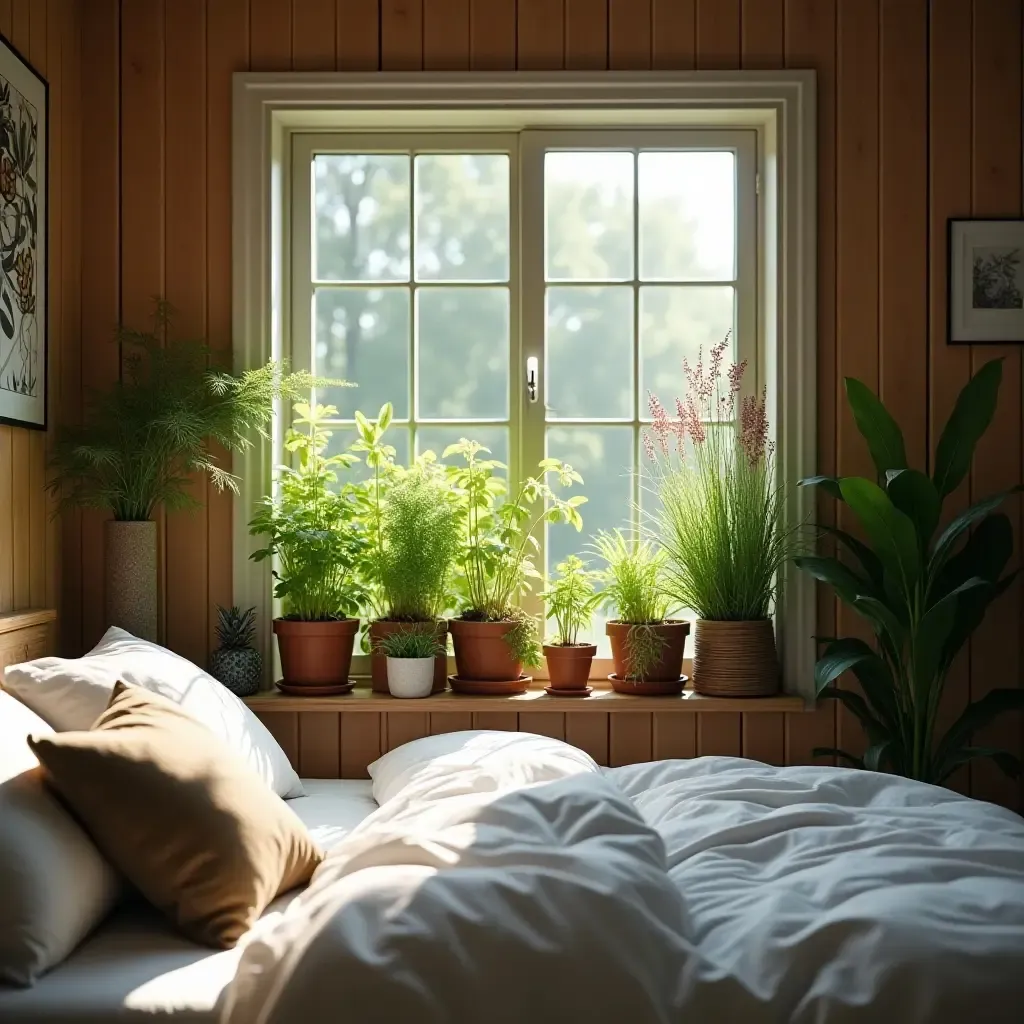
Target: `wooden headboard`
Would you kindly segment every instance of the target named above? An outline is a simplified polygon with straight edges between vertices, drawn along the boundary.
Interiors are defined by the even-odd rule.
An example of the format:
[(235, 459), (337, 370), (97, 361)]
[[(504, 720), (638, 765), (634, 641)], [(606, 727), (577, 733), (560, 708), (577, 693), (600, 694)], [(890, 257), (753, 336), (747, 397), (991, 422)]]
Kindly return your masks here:
[(37, 609), (0, 615), (0, 682), (2, 682), (2, 670), (8, 665), (56, 653), (56, 628), (57, 614), (55, 610)]

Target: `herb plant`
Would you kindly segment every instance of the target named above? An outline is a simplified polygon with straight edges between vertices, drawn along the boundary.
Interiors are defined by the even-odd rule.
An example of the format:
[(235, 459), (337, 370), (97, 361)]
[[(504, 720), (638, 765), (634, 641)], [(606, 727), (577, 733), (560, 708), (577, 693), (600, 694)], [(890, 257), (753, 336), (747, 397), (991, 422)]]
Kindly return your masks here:
[(445, 646), (431, 633), (412, 628), (408, 628), (393, 633), (376, 641), (375, 648), (387, 657), (405, 659), (419, 659), (434, 658), (446, 654)]
[[(969, 473), (975, 447), (993, 418), (1001, 377), (1001, 359), (987, 362), (964, 387), (937, 444), (931, 476), (908, 466), (902, 431), (879, 399), (859, 380), (846, 378), (847, 399), (876, 466), (878, 482), (857, 477), (813, 477), (802, 483), (819, 487), (846, 505), (859, 522), (865, 540), (837, 528), (821, 527), (837, 540), (845, 557), (799, 557), (798, 566), (832, 587), (840, 599), (866, 620), (875, 638), (874, 646), (856, 637), (823, 640), (824, 649), (814, 671), (818, 696), (840, 700), (860, 721), (869, 741), (863, 757), (830, 748), (815, 753), (833, 755), (859, 768), (883, 770), (939, 785), (960, 766), (976, 758), (991, 758), (1006, 774), (1020, 774), (1020, 761), (1010, 753), (973, 742), (974, 733), (1004, 711), (1024, 708), (1024, 689), (996, 688), (966, 707), (941, 738), (936, 733), (940, 703), (951, 664), (992, 603), (1012, 584), (1018, 572), (1003, 573), (1012, 553), (1013, 532), (1010, 519), (996, 509), (1018, 486), (975, 503), (940, 531), (943, 503)], [(850, 670), (862, 689), (838, 688), (836, 681)]]
[(597, 573), (587, 570), (586, 565), (579, 557), (572, 555), (556, 566), (557, 576), (551, 580), (547, 591), (540, 596), (546, 601), (548, 618), (554, 618), (556, 625), (556, 644), (562, 646), (577, 646), (579, 631), (589, 625), (593, 612), (604, 599), (604, 594), (594, 592)]
[(83, 424), (61, 430), (49, 464), (56, 474), (47, 486), (62, 497), (62, 507), (110, 508), (116, 520), (138, 521), (150, 519), (158, 505), (173, 510), (197, 506), (189, 488), (191, 472), (203, 474), (220, 490), (238, 491), (237, 479), (217, 462), (215, 445), (236, 452), (250, 447), (256, 435), (266, 436), (276, 398), (296, 400), (323, 382), (306, 373), (287, 373), (273, 363), (236, 375), (215, 366), (217, 354), (201, 341), (162, 341), (171, 324), (171, 307), (160, 302), (151, 331), (137, 331), (121, 326), (116, 337), (125, 353), (123, 377), (106, 392), (91, 394)]
[[(758, 396), (740, 397), (746, 361), (729, 367), (723, 382), (723, 360), (730, 340), (728, 335), (710, 352), (710, 364), (706, 371), (701, 357), (694, 368), (685, 360), (686, 394), (676, 401), (677, 416), (670, 418), (656, 395), (648, 396), (653, 425), (643, 439), (647, 455), (652, 463), (660, 507), (652, 523), (666, 555), (662, 576), (664, 587), (678, 605), (693, 609), (702, 619), (744, 621), (768, 619), (772, 611), (781, 568), (791, 555), (793, 534), (782, 529), (782, 493), (774, 481), (773, 442), (769, 441), (765, 390)], [(731, 425), (739, 412), (739, 431)]]
[(250, 534), (267, 537), (267, 545), (250, 556), (257, 562), (274, 556), (275, 597), (282, 601), (284, 617), (305, 621), (333, 620), (357, 616), (366, 596), (359, 572), (369, 546), (367, 530), (351, 497), (337, 488), (338, 470), (348, 468), (358, 459), (350, 451), (329, 457), (324, 454), (332, 434), (322, 423), (338, 413), (335, 407), (300, 403), (295, 406), (296, 420), (285, 436), (285, 447), (295, 458), (296, 465), (279, 468), (278, 493), (263, 500), (260, 510), (250, 523)]

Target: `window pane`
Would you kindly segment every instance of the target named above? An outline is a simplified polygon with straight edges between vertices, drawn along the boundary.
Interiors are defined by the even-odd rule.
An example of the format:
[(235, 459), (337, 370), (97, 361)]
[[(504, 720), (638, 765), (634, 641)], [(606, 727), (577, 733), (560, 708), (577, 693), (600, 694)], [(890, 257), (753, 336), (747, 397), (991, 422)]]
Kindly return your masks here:
[(313, 273), (314, 279), (340, 281), (388, 280), (408, 280), (410, 235), (410, 158), (403, 155), (319, 155), (314, 158), (315, 220), (316, 238)]
[(633, 291), (632, 286), (592, 287), (563, 287), (547, 289), (546, 396), (548, 418), (630, 418), (633, 410)]
[(357, 389), (329, 388), (317, 393), (318, 401), (338, 406), (340, 418), (351, 418), (356, 408), (373, 417), (385, 401), (392, 401), (397, 418), (409, 418), (410, 298), (407, 289), (321, 288), (315, 294), (316, 341), (313, 365), (315, 373), (357, 383)]
[(414, 168), (416, 201), (415, 261), (417, 280), (507, 281), (509, 276), (509, 157), (503, 154), (446, 154), (416, 156)]
[[(396, 450), (395, 461), (401, 465), (408, 465), (410, 458), (410, 430), (408, 426), (392, 424), (385, 433), (385, 440)], [(333, 434), (330, 440), (326, 454), (333, 455), (343, 452), (355, 441), (357, 436), (355, 427), (350, 424), (338, 424), (333, 427)], [(365, 453), (356, 453), (360, 460), (347, 471), (339, 472), (339, 484), (367, 479), (372, 473), (365, 462)]]
[[(470, 424), (464, 425), (419, 427), (416, 432), (416, 450), (418, 455), (427, 450), (432, 450), (440, 461), (446, 447), (465, 438), (479, 442), (490, 450), (490, 454), (481, 457), (499, 461), (507, 465), (509, 456), (508, 428), (503, 426), (478, 426)], [(453, 465), (458, 463), (458, 459), (454, 455), (449, 460)]]
[[(633, 427), (548, 427), (546, 441), (547, 455), (567, 461), (583, 475), (584, 485), (577, 485), (570, 493), (582, 493), (590, 500), (579, 509), (584, 521), (582, 533), (565, 524), (548, 524), (547, 529), (547, 563), (549, 573), (570, 554), (577, 554), (593, 568), (599, 568), (598, 560), (586, 547), (600, 529), (629, 528), (631, 515), (634, 438)], [(604, 631), (605, 613), (598, 613), (593, 620), (589, 639), (598, 645), (598, 657), (609, 657), (610, 649)]]
[[(698, 286), (682, 287), (659, 286), (640, 288), (640, 337), (641, 391), (645, 404), (641, 412), (642, 418), (650, 418), (646, 403), (647, 392), (652, 390), (669, 408), (684, 389), (682, 361), (685, 357), (694, 365), (702, 349), (705, 359), (712, 346), (720, 342), (734, 325), (734, 290), (732, 286)], [(736, 350), (734, 337), (732, 351), (727, 357), (731, 361)]]
[(733, 280), (735, 276), (735, 157), (731, 152), (642, 152), (638, 156), (640, 260), (640, 278), (646, 280)]
[(550, 152), (545, 155), (546, 271), (548, 280), (620, 280), (633, 278), (634, 157), (632, 153), (610, 151), (578, 152)]
[(433, 287), (417, 290), (417, 340), (419, 389), (418, 417), (428, 419), (506, 419), (509, 411), (509, 291), (505, 287), (483, 288)]

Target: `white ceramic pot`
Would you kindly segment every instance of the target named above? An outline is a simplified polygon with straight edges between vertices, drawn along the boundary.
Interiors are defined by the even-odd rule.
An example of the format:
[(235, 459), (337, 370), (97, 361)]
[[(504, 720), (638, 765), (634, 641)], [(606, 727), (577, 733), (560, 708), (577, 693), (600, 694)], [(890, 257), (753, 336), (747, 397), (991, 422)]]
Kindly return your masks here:
[(400, 698), (423, 698), (430, 696), (433, 686), (434, 658), (397, 658), (387, 657), (388, 688), (392, 696)]

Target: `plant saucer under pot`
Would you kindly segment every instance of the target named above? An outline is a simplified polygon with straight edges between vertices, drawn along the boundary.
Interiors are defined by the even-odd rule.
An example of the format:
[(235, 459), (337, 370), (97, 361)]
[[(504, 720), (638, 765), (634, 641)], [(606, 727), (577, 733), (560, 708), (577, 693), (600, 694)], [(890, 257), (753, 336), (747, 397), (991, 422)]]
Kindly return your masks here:
[(449, 620), (448, 627), (452, 637), (457, 672), (453, 679), (453, 690), (459, 684), (488, 683), (487, 692), (492, 695), (521, 693), (525, 688), (521, 662), (515, 659), (505, 637), (520, 624), (516, 620), (482, 621), (454, 618)]
[(278, 685), (283, 692), (295, 694), (320, 696), (348, 692), (354, 685), (349, 678), (354, 641), (359, 628), (359, 619), (322, 620), (312, 621), (282, 618), (273, 620), (273, 631), (277, 637), (282, 669), (283, 679)]

